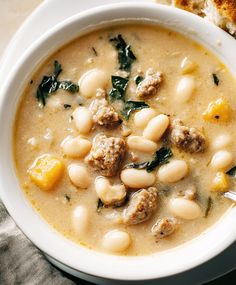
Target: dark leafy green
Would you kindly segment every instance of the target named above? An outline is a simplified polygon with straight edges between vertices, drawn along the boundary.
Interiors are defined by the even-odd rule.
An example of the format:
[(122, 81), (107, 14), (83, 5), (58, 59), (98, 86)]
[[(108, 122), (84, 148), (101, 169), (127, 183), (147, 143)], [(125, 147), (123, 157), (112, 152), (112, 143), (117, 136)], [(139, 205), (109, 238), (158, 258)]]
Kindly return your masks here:
[(120, 34), (116, 37), (109, 40), (114, 44), (118, 52), (118, 60), (120, 65), (120, 69), (122, 70), (129, 71), (131, 70), (132, 63), (136, 60), (136, 57), (132, 51), (130, 45), (127, 45), (127, 44), (123, 38)]
[(236, 166), (234, 166), (234, 167), (230, 169), (230, 170), (226, 172), (226, 174), (235, 178), (236, 178)]
[(54, 62), (54, 76), (57, 78), (62, 71), (62, 68), (60, 63), (56, 60)]
[(60, 81), (62, 82), (58, 82), (58, 89), (62, 89), (70, 92), (71, 93), (75, 93), (79, 91), (79, 86), (76, 84), (70, 81)]
[(71, 105), (69, 104), (64, 104), (64, 108), (66, 109), (70, 109), (71, 107)]
[(109, 94), (111, 101), (118, 100), (124, 100), (125, 92), (128, 85), (128, 80), (129, 79), (118, 76), (113, 76), (111, 77), (112, 85), (112, 89)]
[(169, 162), (169, 157), (170, 159), (173, 155), (173, 154), (170, 148), (163, 147), (157, 151), (156, 152), (154, 156), (154, 159), (149, 163), (148, 164), (147, 169), (146, 167), (148, 173), (152, 171), (157, 167), (163, 164), (165, 164)]
[(93, 47), (92, 46), (92, 50), (95, 56), (98, 56), (97, 50)]
[(136, 85), (137, 85), (144, 80), (144, 77), (142, 76), (136, 76), (134, 80), (135, 80)]
[(97, 206), (97, 212), (100, 213), (102, 209), (103, 207), (104, 209), (104, 204), (101, 199), (98, 199)]
[(161, 165), (165, 164), (169, 162), (169, 158), (173, 156), (173, 154), (170, 148), (164, 147), (163, 147), (157, 151), (156, 152), (154, 156), (154, 159), (150, 162), (132, 163), (126, 165), (126, 169), (127, 168), (146, 169), (148, 173), (152, 171), (157, 167)]
[(66, 194), (63, 196), (66, 198), (67, 202), (70, 202), (71, 198), (70, 195)]
[(126, 164), (126, 168), (130, 168), (141, 169), (145, 169), (148, 165), (149, 162), (144, 162), (140, 163), (131, 163), (127, 165)]
[(207, 218), (211, 209), (213, 202), (211, 197), (208, 197), (207, 202), (207, 207), (206, 208), (204, 217)]
[(44, 76), (41, 82), (38, 87), (36, 94), (36, 97), (39, 102), (44, 106), (46, 105), (46, 101), (49, 95), (50, 94), (55, 92), (59, 89), (63, 89), (66, 90), (71, 93), (74, 93), (79, 91), (79, 85), (75, 84), (70, 81), (61, 81), (63, 82), (58, 81), (58, 77), (62, 70), (61, 64), (57, 61), (54, 61), (54, 71), (52, 75), (48, 75)]
[(145, 108), (149, 108), (149, 105), (142, 101), (129, 101), (125, 102), (124, 108), (122, 112), (122, 114), (126, 120), (128, 120), (130, 116), (133, 111), (138, 110)]
[(213, 79), (215, 85), (218, 86), (219, 84), (219, 79), (216, 74), (213, 73), (212, 75)]

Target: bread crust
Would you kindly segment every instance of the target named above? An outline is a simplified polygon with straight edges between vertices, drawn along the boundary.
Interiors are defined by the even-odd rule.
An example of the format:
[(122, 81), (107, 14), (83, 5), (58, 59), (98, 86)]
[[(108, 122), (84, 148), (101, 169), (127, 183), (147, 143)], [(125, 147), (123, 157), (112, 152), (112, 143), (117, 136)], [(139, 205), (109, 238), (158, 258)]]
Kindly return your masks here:
[[(236, 23), (236, 1), (234, 0), (211, 0), (212, 2), (216, 7), (219, 13), (223, 16), (227, 18), (233, 22), (235, 25)], [(187, 2), (189, 1), (187, 0), (186, 0)], [(181, 0), (183, 1), (185, 0)]]
[(203, 15), (202, 10), (204, 7), (204, 2), (206, 2), (202, 0), (196, 1), (198, 0), (174, 0), (174, 5), (177, 7), (190, 12), (197, 14), (202, 16)]

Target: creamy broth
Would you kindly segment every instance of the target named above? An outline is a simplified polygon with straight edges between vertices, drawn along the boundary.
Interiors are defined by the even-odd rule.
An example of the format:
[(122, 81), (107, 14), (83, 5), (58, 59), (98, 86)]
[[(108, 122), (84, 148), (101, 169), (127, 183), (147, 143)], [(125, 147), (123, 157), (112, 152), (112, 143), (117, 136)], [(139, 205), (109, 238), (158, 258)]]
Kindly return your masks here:
[[(232, 204), (221, 195), (222, 193), (233, 188), (234, 180), (225, 173), (235, 165), (235, 152), (236, 124), (234, 113), (236, 106), (235, 97), (236, 83), (224, 65), (208, 51), (194, 42), (179, 34), (159, 27), (135, 24), (127, 24), (99, 30), (81, 37), (61, 48), (43, 63), (32, 77), (25, 90), (16, 116), (14, 148), (17, 173), (23, 190), (33, 206), (50, 225), (66, 237), (93, 249), (125, 255), (142, 255), (172, 248), (196, 237), (219, 219)], [(95, 97), (95, 91), (89, 99), (84, 96), (96, 80), (96, 73), (92, 84), (88, 79), (88, 87), (80, 80), (80, 91), (73, 94), (61, 89), (49, 95), (44, 107), (40, 106), (35, 95), (44, 75), (53, 74), (53, 64), (56, 59), (62, 66), (62, 71), (58, 77), (60, 81), (69, 80), (77, 84), (80, 78), (85, 78), (84, 73), (94, 69), (101, 70), (98, 87), (105, 90), (108, 98), (111, 88), (111, 74), (125, 77), (129, 76), (125, 100), (142, 101), (154, 110), (156, 115), (164, 114), (171, 123), (160, 139), (153, 139), (157, 150), (164, 146), (172, 151), (173, 155), (168, 159), (168, 163), (158, 166), (148, 174), (156, 179), (150, 186), (156, 187), (158, 195), (157, 205), (148, 218), (136, 224), (125, 223), (122, 219), (126, 208), (132, 198), (131, 193), (139, 191), (140, 187), (133, 189), (124, 186), (119, 175), (128, 164), (152, 161), (155, 152), (132, 151), (127, 145), (130, 136), (142, 136), (144, 129), (136, 124), (138, 110), (133, 112), (127, 121), (120, 115), (123, 123), (111, 127), (99, 126), (93, 121), (91, 131), (81, 134), (77, 125), (74, 110), (85, 107), (87, 111), (91, 103), (101, 97)], [(107, 178), (111, 185), (116, 184), (123, 187), (127, 196), (125, 201), (121, 201), (121, 206), (116, 207), (112, 206), (98, 208), (98, 196), (94, 185), (96, 177), (101, 176), (101, 172), (88, 165), (89, 152), (82, 158), (69, 157), (61, 145), (67, 136), (87, 138), (94, 145), (94, 137), (101, 133), (109, 137), (121, 137), (126, 143), (126, 153), (115, 175)], [(46, 153), (58, 159), (64, 168), (51, 190), (44, 191), (28, 174), (35, 160)], [(205, 139), (203, 150), (190, 152), (171, 140), (174, 119), (180, 119), (185, 126), (196, 128)], [(109, 40), (120, 34), (131, 49), (136, 58), (132, 64), (130, 74), (120, 70), (115, 43)], [(68, 173), (68, 166), (72, 163), (77, 163), (89, 172), (89, 181), (84, 181), (86, 190), (75, 186), (76, 182), (72, 183)], [(149, 75), (151, 77), (158, 72), (162, 72), (160, 85), (150, 97), (143, 94), (138, 99), (136, 90)], [(174, 177), (179, 181), (168, 181), (165, 166), (171, 168), (171, 162), (179, 160), (187, 165), (187, 169), (179, 179), (173, 174), (170, 179)], [(174, 221), (169, 233), (158, 239), (152, 231), (153, 226), (158, 220), (167, 218)], [(109, 233), (113, 230), (120, 230), (130, 235), (127, 242), (127, 236), (120, 238), (126, 245), (118, 251), (109, 245)], [(210, 103), (220, 98), (224, 100), (219, 112), (211, 119), (211, 112), (204, 115)], [(80, 213), (76, 221), (74, 210), (81, 205), (86, 211), (86, 218)], [(118, 113), (122, 106), (122, 99), (109, 102)], [(180, 199), (181, 215), (173, 199)], [(77, 229), (79, 222), (86, 224), (82, 231)], [(138, 74), (142, 80), (137, 87), (135, 81)], [(82, 183), (85, 175), (82, 174), (83, 178), (78, 178), (78, 183)], [(103, 96), (103, 90), (100, 90), (98, 95)], [(185, 201), (190, 202), (190, 206), (185, 206)], [(152, 67), (150, 75), (145, 74)], [(226, 116), (220, 112), (225, 109)], [(186, 81), (179, 85), (182, 78)], [(213, 161), (212, 157), (218, 152)]]

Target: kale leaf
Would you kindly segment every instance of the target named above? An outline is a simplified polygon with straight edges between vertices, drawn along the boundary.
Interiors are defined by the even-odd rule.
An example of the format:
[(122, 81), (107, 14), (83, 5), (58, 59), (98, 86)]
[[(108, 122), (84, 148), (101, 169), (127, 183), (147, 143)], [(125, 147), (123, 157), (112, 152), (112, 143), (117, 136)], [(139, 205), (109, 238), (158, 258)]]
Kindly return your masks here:
[(122, 110), (122, 114), (126, 120), (128, 120), (132, 112), (136, 110), (140, 110), (144, 108), (149, 108), (149, 105), (142, 101), (126, 101), (124, 107), (123, 112)]
[(215, 85), (218, 86), (219, 84), (219, 79), (216, 74), (213, 73), (212, 75), (213, 79)]
[(125, 92), (128, 85), (128, 80), (129, 79), (118, 76), (113, 76), (111, 77), (112, 85), (112, 89), (109, 94), (111, 101), (118, 100), (124, 100)]
[(120, 65), (120, 69), (122, 70), (129, 71), (131, 70), (132, 63), (136, 60), (136, 57), (132, 51), (130, 45), (127, 45), (127, 44), (123, 38), (120, 34), (116, 37), (109, 40), (114, 43), (116, 50), (117, 48), (118, 54), (118, 60)]
[(127, 165), (126, 164), (126, 168), (131, 168), (140, 169), (144, 169), (148, 166), (149, 162), (143, 162), (139, 163), (131, 163)]
[(70, 81), (60, 81), (62, 82), (58, 82), (58, 89), (62, 89), (68, 91), (72, 93), (75, 93), (79, 91), (79, 86)]
[(205, 212), (204, 217), (207, 218), (211, 209), (213, 202), (211, 197), (209, 196), (207, 200), (207, 206)]
[(136, 76), (134, 80), (135, 80), (136, 85), (137, 85), (144, 80), (144, 77), (142, 76), (138, 76), (140, 75)]
[(170, 148), (163, 147), (157, 151), (156, 152), (154, 156), (154, 159), (150, 162), (148, 164), (146, 170), (147, 168), (147, 172), (151, 172), (152, 171), (157, 167), (163, 164), (165, 164), (169, 162), (169, 157), (170, 159), (173, 155), (173, 154)]
[(58, 81), (58, 77), (62, 70), (61, 64), (57, 61), (54, 61), (54, 71), (52, 75), (48, 75), (44, 76), (42, 80), (37, 89), (36, 96), (37, 100), (44, 106), (46, 105), (46, 101), (49, 96), (49, 94), (56, 92), (58, 89), (62, 89), (66, 90), (71, 93), (74, 93), (79, 91), (79, 85), (75, 84), (70, 81), (61, 81), (63, 82)]
[(54, 75), (56, 79), (62, 71), (62, 68), (60, 63), (56, 60), (54, 62)]
[(66, 109), (70, 109), (72, 106), (69, 104), (64, 104), (64, 108)]
[(235, 178), (236, 178), (236, 166), (234, 166), (234, 167), (230, 169), (230, 170), (226, 172), (226, 174)]
[(97, 204), (97, 212), (100, 213), (102, 208), (104, 208), (104, 204), (101, 199), (98, 199)]
[(153, 171), (155, 168), (161, 165), (168, 163), (170, 158), (174, 155), (173, 154), (170, 148), (164, 147), (163, 147), (157, 151), (156, 152), (154, 156), (154, 159), (150, 162), (132, 163), (129, 164), (125, 167), (127, 168), (146, 169), (148, 173), (149, 172)]

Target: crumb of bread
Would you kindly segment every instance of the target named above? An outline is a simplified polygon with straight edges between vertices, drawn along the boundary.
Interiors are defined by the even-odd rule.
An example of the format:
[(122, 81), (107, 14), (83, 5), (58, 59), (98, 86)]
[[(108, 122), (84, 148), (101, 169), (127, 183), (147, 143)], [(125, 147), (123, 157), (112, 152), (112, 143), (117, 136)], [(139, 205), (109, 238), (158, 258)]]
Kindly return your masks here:
[(236, 36), (236, 1), (234, 0), (206, 0), (206, 5), (204, 10), (205, 16), (206, 14), (205, 18), (212, 22), (223, 29), (224, 29), (234, 36)]
[(187, 11), (191, 12), (200, 16), (203, 16), (203, 12), (205, 1), (206, 0), (173, 0), (172, 2), (174, 6), (179, 7), (177, 8), (183, 9)]

